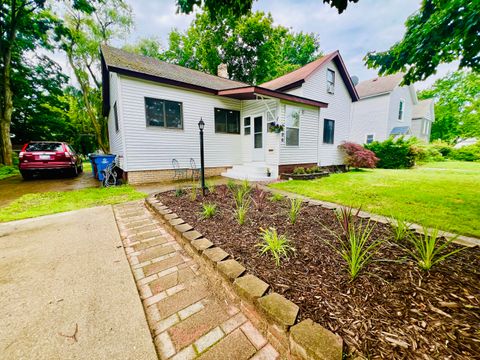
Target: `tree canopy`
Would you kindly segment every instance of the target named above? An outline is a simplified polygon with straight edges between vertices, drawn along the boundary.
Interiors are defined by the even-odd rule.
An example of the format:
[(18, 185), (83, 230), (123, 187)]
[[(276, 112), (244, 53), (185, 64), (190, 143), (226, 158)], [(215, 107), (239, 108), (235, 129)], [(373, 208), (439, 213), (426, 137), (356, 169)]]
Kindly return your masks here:
[(261, 12), (250, 13), (239, 18), (231, 17), (219, 22), (211, 22), (209, 12), (197, 13), (188, 29), (184, 33), (174, 29), (169, 35), (168, 47), (162, 50), (158, 41), (154, 39), (144, 39), (134, 46), (126, 46), (125, 49), (149, 56), (155, 55), (159, 59), (194, 69), (216, 74), (218, 65), (222, 63), (226, 63), (229, 76), (232, 79), (253, 84), (259, 84), (289, 72), (314, 60), (321, 55), (319, 40), (316, 35), (302, 32), (296, 33), (282, 26), (274, 26), (272, 15)]
[(441, 139), (452, 143), (459, 139), (475, 137), (480, 138), (480, 74), (472, 71), (466, 71), (465, 70), (451, 73), (435, 82), (432, 87), (419, 93), (419, 98), (424, 99), (431, 98), (435, 99), (435, 121), (432, 126), (431, 135), (431, 140)]
[(382, 52), (369, 52), (365, 58), (366, 63), (368, 67), (378, 68), (379, 75), (401, 72), (405, 72), (404, 83), (408, 84), (424, 80), (429, 76), (435, 73), (439, 64), (460, 60), (460, 68), (471, 68), (475, 71), (480, 71), (480, 0), (423, 0), (420, 10), (409, 17), (406, 22), (406, 32), (403, 38), (386, 51)]

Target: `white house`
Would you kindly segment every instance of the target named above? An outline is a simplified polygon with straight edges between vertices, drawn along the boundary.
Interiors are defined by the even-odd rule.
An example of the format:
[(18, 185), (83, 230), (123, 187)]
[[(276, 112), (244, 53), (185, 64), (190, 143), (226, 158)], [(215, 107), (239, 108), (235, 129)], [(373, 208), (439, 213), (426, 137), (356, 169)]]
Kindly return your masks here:
[[(342, 157), (336, 145), (348, 139), (352, 104), (359, 99), (338, 51), (323, 57), (285, 76), (259, 86), (254, 86), (178, 66), (103, 45), (102, 52), (103, 112), (107, 117), (111, 152), (119, 156), (121, 168), (126, 172), (130, 184), (171, 180), (173, 176), (172, 160), (176, 159), (182, 168), (189, 168), (191, 158), (199, 165), (199, 134), (198, 123), (201, 118), (205, 124), (205, 165), (207, 175), (224, 175), (237, 178), (247, 178), (251, 180), (269, 180), (296, 166), (329, 166), (342, 164)], [(284, 126), (279, 133), (269, 131), (272, 123)]]
[(426, 100), (421, 100), (414, 106), (412, 114), (412, 135), (428, 143), (430, 141), (430, 137), (432, 125), (435, 120), (434, 109), (434, 103), (433, 99), (428, 99)]
[(404, 74), (398, 73), (398, 74), (366, 80), (356, 85), (356, 89), (360, 98), (353, 106), (350, 140), (361, 144), (368, 143), (376, 140), (383, 141), (392, 136), (410, 136), (413, 134), (412, 123), (412, 116), (414, 107), (418, 104), (416, 93), (413, 85), (405, 86), (400, 86)]

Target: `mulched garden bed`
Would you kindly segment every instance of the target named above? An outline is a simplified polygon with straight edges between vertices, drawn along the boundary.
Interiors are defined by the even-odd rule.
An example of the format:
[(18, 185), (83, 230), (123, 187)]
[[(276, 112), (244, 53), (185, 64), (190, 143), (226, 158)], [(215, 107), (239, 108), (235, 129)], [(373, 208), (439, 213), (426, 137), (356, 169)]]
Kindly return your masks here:
[[(341, 230), (333, 211), (317, 206), (304, 205), (294, 226), (288, 222), (289, 203), (286, 199), (275, 202), (268, 200), (262, 201), (262, 190), (256, 189), (251, 193), (258, 206), (253, 202), (244, 225), (240, 226), (233, 215), (234, 203), (231, 193), (225, 186), (218, 186), (213, 193), (194, 201), (190, 200), (189, 189), (183, 196), (176, 196), (174, 191), (157, 195), (160, 200), (214, 243), (230, 253), (252, 273), (270, 284), (273, 289), (299, 306), (301, 319), (310, 318), (343, 338), (346, 344), (345, 352), (370, 358), (401, 359), (467, 359), (480, 358), (480, 251), (479, 247), (463, 250), (427, 272), (421, 270), (402, 248), (390, 241), (385, 241), (368, 266), (354, 282), (350, 282), (343, 260), (325, 241), (334, 241), (334, 237), (327, 229), (337, 232)], [(286, 234), (296, 249), (295, 254), (276, 267), (272, 258), (259, 254), (260, 228), (275, 227), (280, 234)], [(212, 219), (202, 219), (201, 212), (203, 201), (216, 204), (218, 211)], [(393, 234), (387, 225), (377, 224), (372, 239), (391, 239)]]

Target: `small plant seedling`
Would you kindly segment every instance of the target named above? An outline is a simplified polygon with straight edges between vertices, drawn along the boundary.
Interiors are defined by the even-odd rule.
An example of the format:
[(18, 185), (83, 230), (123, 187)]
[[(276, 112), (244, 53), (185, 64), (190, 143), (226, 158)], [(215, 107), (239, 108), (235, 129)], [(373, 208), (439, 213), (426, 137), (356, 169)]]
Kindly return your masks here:
[(394, 219), (392, 216), (392, 220), (388, 222), (393, 232), (393, 237), (395, 242), (400, 242), (400, 241), (405, 239), (410, 232), (410, 228), (411, 224), (404, 219), (396, 218)]
[(217, 210), (217, 206), (216, 204), (208, 203), (204, 203), (206, 204), (202, 204), (202, 217), (205, 219), (211, 218), (216, 214)]
[(291, 224), (295, 224), (296, 221), (300, 212), (303, 201), (302, 199), (298, 198), (292, 198), (291, 197), (290, 202), (289, 219)]
[(273, 202), (277, 202), (283, 200), (284, 196), (278, 193), (276, 193), (272, 195), (269, 199), (269, 200)]
[(420, 268), (426, 271), (430, 270), (435, 265), (443, 261), (456, 253), (465, 249), (466, 247), (456, 249), (450, 252), (445, 252), (446, 248), (458, 237), (453, 237), (441, 243), (441, 237), (438, 229), (433, 229), (430, 231), (425, 225), (421, 234), (411, 233), (408, 234), (407, 239), (413, 246), (413, 250), (405, 247), (406, 252), (416, 260)]
[(245, 222), (247, 213), (249, 209), (251, 203), (251, 199), (250, 198), (246, 198), (240, 205), (236, 207), (236, 209), (234, 213), (237, 221), (239, 225), (243, 225)]
[(274, 259), (276, 266), (279, 266), (282, 258), (287, 259), (289, 258), (289, 254), (295, 252), (295, 248), (290, 244), (290, 242), (285, 235), (279, 235), (274, 227), (267, 229), (261, 229), (261, 237), (262, 241), (255, 245), (260, 248), (261, 254), (270, 253)]
[(195, 201), (197, 198), (197, 185), (195, 184), (193, 184), (191, 190), (190, 195), (190, 199), (191, 201)]
[(175, 196), (178, 197), (180, 197), (184, 195), (185, 193), (184, 189), (180, 187), (176, 188), (175, 192)]
[(233, 192), (237, 186), (234, 180), (230, 179), (228, 180), (226, 185), (229, 190)]

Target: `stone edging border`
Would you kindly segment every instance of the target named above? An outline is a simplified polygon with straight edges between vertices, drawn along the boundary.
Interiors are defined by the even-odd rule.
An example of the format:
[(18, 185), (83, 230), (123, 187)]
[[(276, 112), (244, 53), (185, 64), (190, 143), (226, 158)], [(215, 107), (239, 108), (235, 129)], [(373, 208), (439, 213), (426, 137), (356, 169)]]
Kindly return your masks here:
[[(298, 198), (303, 200), (311, 206), (321, 206), (327, 209), (335, 210), (344, 206), (340, 204), (319, 200), (312, 199), (302, 195), (296, 194), (281, 190), (271, 188), (264, 185), (258, 185), (260, 189), (273, 193), (277, 193), (290, 198)], [(457, 237), (455, 238), (454, 243), (468, 247), (480, 246), (480, 239), (474, 237), (470, 237), (449, 232), (443, 231), (439, 231), (439, 235), (448, 239)], [(385, 216), (362, 211), (360, 211), (358, 217), (366, 219), (370, 219), (378, 223), (387, 224), (397, 221), (395, 219)], [(420, 224), (410, 223), (410, 230), (419, 233), (423, 233), (423, 228)], [(428, 228), (428, 232), (434, 229)], [(354, 211), (359, 210), (354, 208)]]
[(158, 215), (168, 231), (183, 245), (185, 250), (195, 257), (203, 267), (207, 275), (214, 280), (221, 280), (224, 290), (230, 295), (238, 299), (240, 303), (240, 308), (253, 324), (258, 327), (277, 350), (288, 358), (312, 360), (342, 360), (343, 339), (310, 319), (297, 322), (299, 307), (278, 293), (269, 292), (270, 285), (252, 274), (247, 273), (245, 267), (221, 248), (216, 246), (166, 206), (161, 203), (156, 197), (157, 193), (146, 198), (145, 202), (147, 206)]

